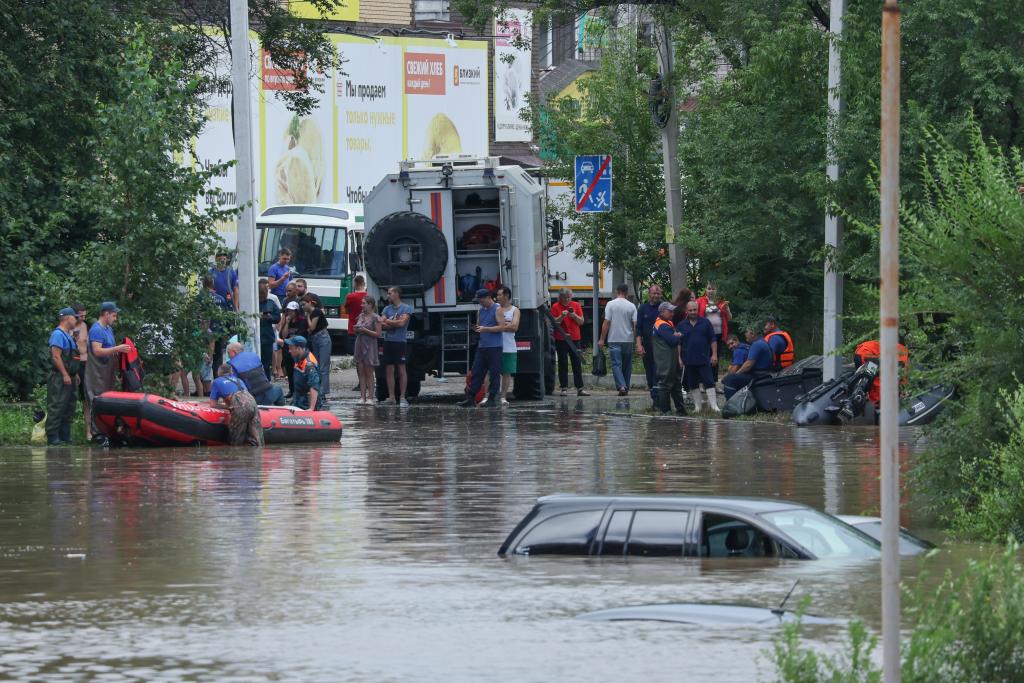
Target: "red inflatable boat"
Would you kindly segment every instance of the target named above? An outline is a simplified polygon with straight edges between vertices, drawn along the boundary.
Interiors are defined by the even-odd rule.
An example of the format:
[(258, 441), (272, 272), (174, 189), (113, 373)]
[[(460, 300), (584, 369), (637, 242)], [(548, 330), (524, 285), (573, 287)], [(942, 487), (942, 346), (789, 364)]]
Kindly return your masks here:
[[(146, 393), (107, 392), (95, 398), (92, 404), (93, 415), (99, 428), (111, 441), (144, 446), (227, 445), (229, 441), (227, 424), (229, 414), (226, 409), (212, 407), (207, 403), (202, 404), (178, 401)], [(342, 433), (342, 425), (336, 416), (326, 411), (303, 411), (291, 407), (261, 406), (259, 410), (266, 444), (306, 443), (339, 441)]]

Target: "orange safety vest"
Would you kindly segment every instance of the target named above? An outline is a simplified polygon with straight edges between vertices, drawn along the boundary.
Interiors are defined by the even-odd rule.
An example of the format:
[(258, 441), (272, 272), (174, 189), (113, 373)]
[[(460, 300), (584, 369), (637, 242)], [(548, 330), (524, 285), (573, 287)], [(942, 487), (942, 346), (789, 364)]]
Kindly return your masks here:
[(787, 344), (786, 348), (780, 353), (775, 356), (774, 364), (777, 369), (783, 369), (793, 364), (794, 360), (794, 346), (790, 336), (786, 331), (778, 330), (764, 336), (764, 341), (769, 342), (772, 337), (778, 335), (782, 336), (785, 340)]
[[(859, 367), (869, 360), (878, 363), (880, 356), (880, 342), (876, 340), (870, 340), (857, 345), (854, 354), (855, 364)], [(880, 401), (880, 375), (875, 377), (867, 395), (868, 399), (877, 405)], [(904, 344), (898, 344), (897, 351), (897, 358), (899, 367), (907, 367), (909, 360), (909, 354)], [(907, 381), (905, 377), (900, 379), (902, 385)]]
[(659, 317), (655, 319), (654, 328), (656, 329), (663, 325), (669, 325), (674, 327), (674, 324), (670, 321), (665, 320)]
[(306, 356), (302, 360), (295, 363), (293, 366), (301, 372), (304, 372), (308, 360), (317, 365), (319, 364), (315, 356), (312, 352), (308, 352)]

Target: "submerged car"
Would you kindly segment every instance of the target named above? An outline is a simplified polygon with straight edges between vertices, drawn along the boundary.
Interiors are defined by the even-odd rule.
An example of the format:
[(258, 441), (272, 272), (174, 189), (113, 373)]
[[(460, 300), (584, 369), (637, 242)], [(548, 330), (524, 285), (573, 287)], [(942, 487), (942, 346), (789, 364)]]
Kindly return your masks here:
[[(899, 530), (899, 554), (904, 555), (912, 555), (926, 552), (936, 547), (932, 543), (917, 536), (901, 526)], [(837, 515), (838, 519), (869, 535), (881, 542), (881, 518), (869, 516)]]
[(799, 620), (802, 624), (843, 624), (845, 620), (821, 617), (805, 614), (798, 616), (795, 612), (778, 608), (759, 607), (755, 606), (693, 603), (675, 603), (669, 604), (640, 605), (606, 609), (578, 615), (579, 619), (594, 621), (655, 621), (699, 625), (752, 625), (775, 626)]
[(542, 498), (507, 537), (498, 552), (500, 556), (519, 555), (662, 556), (716, 558), (748, 557), (806, 559), (867, 559), (880, 557), (880, 544), (876, 539), (836, 518), (802, 504), (769, 499), (721, 497), (653, 496), (600, 496), (554, 495)]

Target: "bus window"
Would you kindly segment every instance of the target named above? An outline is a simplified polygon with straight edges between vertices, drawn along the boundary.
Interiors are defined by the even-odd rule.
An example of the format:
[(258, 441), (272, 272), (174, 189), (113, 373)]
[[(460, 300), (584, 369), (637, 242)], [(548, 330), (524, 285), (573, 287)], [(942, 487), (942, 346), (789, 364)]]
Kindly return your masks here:
[(276, 261), (279, 248), (289, 248), (292, 253), (292, 264), (301, 277), (339, 278), (346, 273), (345, 255), (346, 247), (345, 231), (341, 228), (321, 228), (286, 226), (261, 226), (261, 242), (260, 273), (265, 274), (270, 265)]

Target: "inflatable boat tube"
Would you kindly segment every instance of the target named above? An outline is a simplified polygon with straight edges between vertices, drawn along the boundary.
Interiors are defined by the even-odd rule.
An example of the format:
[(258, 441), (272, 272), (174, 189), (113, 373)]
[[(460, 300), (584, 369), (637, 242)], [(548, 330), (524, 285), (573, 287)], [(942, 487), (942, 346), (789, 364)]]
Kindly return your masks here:
[[(799, 426), (824, 425), (838, 425), (843, 423), (838, 416), (840, 405), (847, 397), (847, 387), (851, 375), (847, 373), (834, 380), (823, 384), (802, 397), (800, 402), (792, 411), (792, 421)], [(945, 385), (936, 385), (905, 402), (898, 419), (899, 426), (919, 426), (933, 421), (943, 408), (943, 404), (955, 394), (953, 388)]]
[[(212, 407), (207, 403), (194, 403), (178, 401), (146, 393), (107, 392), (94, 399), (92, 406), (94, 418), (101, 432), (114, 442), (138, 446), (228, 445), (229, 441), (227, 424), (229, 414), (226, 409)], [(342, 432), (342, 425), (336, 416), (326, 411), (304, 411), (292, 407), (260, 406), (259, 410), (266, 444), (339, 442)]]

